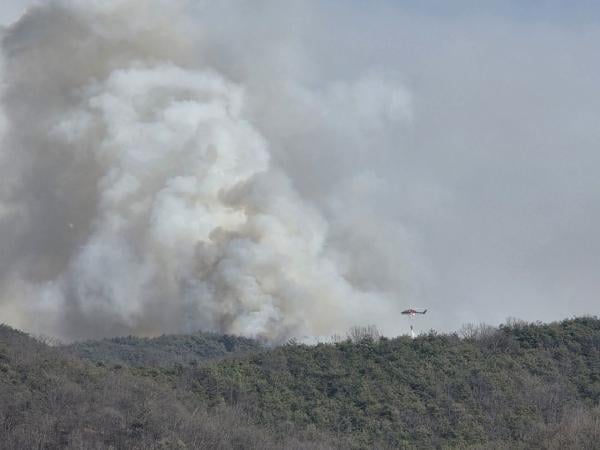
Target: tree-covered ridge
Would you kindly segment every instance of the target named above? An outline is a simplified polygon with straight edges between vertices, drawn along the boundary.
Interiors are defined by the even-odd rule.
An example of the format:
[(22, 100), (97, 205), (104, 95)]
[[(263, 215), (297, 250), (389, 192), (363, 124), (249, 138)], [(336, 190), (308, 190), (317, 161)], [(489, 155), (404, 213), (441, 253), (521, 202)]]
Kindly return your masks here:
[(197, 332), (189, 335), (164, 335), (154, 338), (144, 338), (132, 336), (122, 337), (92, 341), (77, 342), (64, 347), (64, 350), (76, 356), (96, 362), (101, 362), (105, 364), (118, 364), (134, 366), (168, 367), (178, 364), (186, 365), (216, 359), (255, 352), (263, 347), (255, 340), (236, 336)]
[(337, 448), (329, 437), (315, 433), (306, 435), (290, 428), (287, 434), (276, 436), (269, 428), (255, 425), (242, 409), (233, 407), (208, 408), (191, 393), (145, 377), (141, 377), (125, 366), (116, 365), (109, 368), (103, 363), (93, 363), (68, 354), (61, 348), (49, 347), (16, 330), (0, 325), (0, 449), (191, 449), (324, 449)]
[[(487, 329), (468, 338), (432, 333), (412, 340), (408, 337), (371, 339), (313, 346), (290, 345), (244, 359), (224, 361), (208, 367), (187, 370), (179, 376), (208, 404), (243, 404), (260, 423), (275, 426), (286, 423), (352, 436), (356, 445), (368, 447), (376, 442), (393, 447), (423, 446), (427, 448), (494, 444), (514, 448), (520, 444), (525, 448), (548, 439), (559, 439), (561, 426), (583, 427), (571, 436), (577, 443), (576, 448), (598, 448), (600, 436), (600, 321), (595, 318), (581, 318), (547, 325), (518, 323), (495, 330)], [(576, 423), (568, 422), (577, 416)]]
[[(156, 339), (126, 338), (83, 344), (92, 354), (77, 357), (72, 347), (49, 347), (16, 330), (0, 325), (0, 448), (316, 448), (401, 448), (598, 449), (600, 440), (600, 319), (587, 317), (549, 324), (512, 323), (499, 328), (465, 327), (461, 336), (430, 333), (413, 340), (407, 337), (382, 338), (373, 333), (354, 333), (347, 341), (313, 346), (294, 344), (268, 349), (250, 341), (242, 356), (234, 356), (234, 345), (227, 358), (211, 359), (159, 358), (147, 357), (171, 351), (176, 355), (203, 355), (210, 358), (220, 337), (211, 335), (205, 342), (190, 336), (166, 336)], [(144, 356), (135, 356), (137, 345)], [(186, 342), (194, 341), (191, 352)]]

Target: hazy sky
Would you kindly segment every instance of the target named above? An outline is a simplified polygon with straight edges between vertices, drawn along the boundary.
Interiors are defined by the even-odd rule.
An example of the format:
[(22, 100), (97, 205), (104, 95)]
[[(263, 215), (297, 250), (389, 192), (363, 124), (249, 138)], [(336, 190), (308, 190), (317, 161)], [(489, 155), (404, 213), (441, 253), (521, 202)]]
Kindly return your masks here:
[[(350, 112), (340, 109), (326, 129), (294, 122), (305, 114), (277, 99), (267, 106), (256, 103), (256, 126), (272, 144), (273, 161), (286, 172), (300, 195), (318, 209), (331, 225), (331, 239), (337, 247), (350, 246), (358, 284), (382, 286), (394, 293), (402, 306), (428, 307), (432, 312), (422, 319), (422, 328), (455, 329), (465, 322), (499, 323), (510, 317), (544, 321), (600, 312), (600, 5), (596, 1), (384, 1), (195, 2), (188, 11), (202, 36), (206, 27), (210, 40), (198, 46), (213, 47), (215, 68), (264, 96), (264, 79), (291, 81), (319, 92), (335, 85), (333, 92), (345, 92), (343, 83), (375, 75), (379, 83), (401, 83), (410, 108), (398, 124), (363, 123), (355, 135), (335, 127), (356, 126)], [(0, 7), (0, 21), (6, 24), (15, 19), (27, 2), (5, 0)], [(356, 109), (370, 107), (361, 99)]]
[(27, 6), (34, 3), (30, 1), (16, 0), (4, 0), (0, 9), (0, 23), (5, 25), (10, 23), (17, 19), (23, 11)]
[[(412, 97), (411, 125), (390, 131), (361, 154), (337, 152), (325, 165), (319, 163), (323, 155), (306, 158), (307, 146), (299, 157), (283, 155), (299, 188), (316, 202), (323, 202), (323, 192), (345, 173), (340, 160), (356, 158), (347, 170), (366, 173), (379, 183), (354, 205), (366, 221), (386, 220), (398, 224), (402, 243), (383, 243), (414, 263), (408, 269), (391, 257), (370, 261), (375, 270), (410, 271), (411, 292), (418, 306), (428, 306), (434, 311), (427, 324), (445, 329), (467, 321), (501, 322), (509, 316), (546, 320), (600, 311), (600, 177), (600, 69), (600, 61), (594, 56), (600, 48), (600, 6), (595, 2), (447, 2), (443, 1), (371, 2), (314, 2), (300, 14), (286, 15), (286, 6), (276, 7), (277, 28), (288, 30), (302, 57), (305, 82), (317, 84), (373, 70), (401, 79)], [(265, 15), (244, 13), (246, 26), (251, 30), (258, 28)], [(410, 243), (412, 254), (402, 254)], [(384, 233), (387, 242), (394, 233)]]

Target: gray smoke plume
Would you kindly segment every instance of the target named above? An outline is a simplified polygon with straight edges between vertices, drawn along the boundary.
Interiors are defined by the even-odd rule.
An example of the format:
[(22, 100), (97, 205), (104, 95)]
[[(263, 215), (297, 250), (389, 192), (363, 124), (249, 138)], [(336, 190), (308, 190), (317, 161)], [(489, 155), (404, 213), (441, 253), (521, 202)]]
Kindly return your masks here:
[[(410, 117), (409, 99), (402, 87), (373, 74), (355, 82), (334, 83), (321, 93), (297, 86), (270, 86), (261, 79), (240, 79), (245, 69), (237, 71), (212, 47), (210, 30), (195, 31), (182, 14), (185, 4), (131, 0), (96, 2), (64, 0), (33, 8), (6, 32), (2, 40), (3, 120), (0, 205), (1, 209), (0, 312), (10, 322), (29, 330), (72, 339), (129, 333), (152, 334), (200, 329), (281, 339), (294, 335), (320, 335), (343, 331), (355, 323), (381, 322), (390, 309), (389, 293), (360, 282), (340, 245), (329, 248), (328, 221), (298, 194), (287, 175), (273, 162), (272, 146), (282, 145), (276, 138), (330, 126), (332, 137), (350, 141), (377, 131), (382, 122), (404, 122)], [(287, 103), (286, 116), (264, 104), (275, 96), (280, 106), (284, 95)], [(260, 126), (270, 127), (271, 141), (262, 134)], [(310, 112), (312, 123), (299, 123)]]
[(132, 333), (145, 335), (203, 329), (264, 336), (277, 341), (290, 336), (343, 334), (350, 326), (374, 324), (385, 334), (408, 332), (407, 319), (398, 313), (408, 307), (427, 307), (429, 312), (415, 321), (416, 330), (453, 330), (468, 322), (502, 323), (509, 315), (535, 321), (599, 312), (600, 272), (600, 120), (600, 65), (596, 56), (600, 39), (600, 7), (592, 2), (565, 5), (560, 2), (474, 1), (440, 2), (436, 0), (360, 2), (352, 0), (4, 0), (0, 6), (0, 23), (5, 23), (0, 49), (0, 321), (31, 331), (70, 339)]

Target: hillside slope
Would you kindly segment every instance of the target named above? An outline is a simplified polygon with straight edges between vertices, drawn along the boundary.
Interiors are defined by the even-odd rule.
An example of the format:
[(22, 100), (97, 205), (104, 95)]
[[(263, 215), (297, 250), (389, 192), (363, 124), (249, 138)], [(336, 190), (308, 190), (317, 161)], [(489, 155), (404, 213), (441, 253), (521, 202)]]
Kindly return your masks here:
[(203, 401), (211, 405), (227, 404), (242, 405), (258, 423), (276, 427), (288, 423), (309, 429), (325, 430), (340, 436), (351, 436), (357, 446), (369, 447), (374, 443), (394, 448), (439, 447), (495, 446), (510, 448), (540, 446), (551, 448), (598, 448), (600, 438), (600, 320), (593, 318), (582, 318), (548, 325), (516, 324), (462, 339), (455, 335), (426, 335), (414, 340), (404, 337), (393, 339), (368, 339), (313, 346), (289, 345), (246, 358), (223, 361), (206, 367), (185, 369), (173, 378), (183, 382), (183, 389), (193, 390)]
[[(239, 341), (226, 358), (213, 347), (222, 338), (164, 337), (153, 340), (117, 339), (71, 347), (48, 347), (17, 331), (0, 325), (0, 448), (321, 448), (500, 448), (597, 449), (600, 438), (600, 319), (587, 317), (549, 324), (514, 324), (496, 329), (476, 329), (466, 338), (432, 333), (416, 338), (371, 338), (312, 346), (292, 344), (267, 350), (250, 341)], [(233, 356), (234, 348), (243, 349), (242, 356)], [(203, 359), (217, 355), (217, 360)]]
[(184, 449), (232, 449), (236, 448), (261, 449), (324, 449), (337, 448), (324, 436), (312, 435), (312, 439), (295, 438), (293, 429), (287, 436), (276, 436), (265, 427), (255, 426), (240, 408), (230, 407), (209, 410), (193, 396), (182, 390), (175, 390), (167, 384), (135, 375), (126, 367), (114, 366), (109, 369), (102, 363), (94, 364), (65, 353), (64, 349), (49, 347), (16, 330), (0, 325), (0, 449)]
[(234, 356), (239, 356), (260, 350), (262, 346), (256, 341), (251, 339), (227, 335), (197, 332), (189, 335), (165, 335), (154, 338), (143, 338), (132, 336), (74, 343), (62, 348), (68, 353), (92, 361), (107, 364), (118, 364), (134, 366), (168, 367), (178, 364), (186, 365)]

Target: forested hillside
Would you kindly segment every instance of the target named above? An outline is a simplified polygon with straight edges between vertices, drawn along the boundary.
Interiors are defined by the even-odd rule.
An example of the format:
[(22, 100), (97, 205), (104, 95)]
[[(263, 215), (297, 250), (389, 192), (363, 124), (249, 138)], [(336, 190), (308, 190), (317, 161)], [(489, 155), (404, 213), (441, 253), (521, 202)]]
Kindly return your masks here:
[(286, 436), (275, 436), (268, 428), (255, 425), (240, 407), (207, 408), (193, 393), (138, 375), (128, 368), (118, 363), (109, 367), (102, 362), (94, 363), (74, 357), (61, 348), (52, 348), (38, 342), (21, 332), (0, 325), (0, 449), (170, 449), (228, 449), (238, 448), (261, 449), (299, 448), (314, 449), (334, 448), (326, 436), (313, 433), (306, 438), (290, 427)]
[(600, 441), (600, 319), (587, 317), (549, 324), (514, 323), (495, 329), (487, 327), (465, 328), (462, 336), (431, 333), (413, 340), (403, 337), (390, 339), (367, 335), (335, 343), (312, 346), (293, 344), (267, 349), (250, 340), (203, 335), (142, 340), (130, 338), (50, 348), (8, 327), (0, 328), (0, 441), (5, 448), (246, 448), (499, 448), (598, 449)]
[(101, 362), (107, 364), (124, 364), (136, 366), (168, 367), (178, 364), (190, 365), (195, 363), (254, 352), (261, 349), (261, 345), (257, 341), (241, 337), (198, 332), (190, 335), (165, 335), (155, 338), (143, 338), (132, 336), (75, 343), (62, 348), (69, 353), (96, 362)]
[(547, 447), (591, 448), (600, 445), (600, 322), (595, 319), (579, 319), (545, 326), (520, 324), (495, 330), (484, 329), (468, 338), (431, 334), (412, 340), (407, 337), (349, 342), (312, 347), (296, 345), (281, 348), (243, 360), (226, 361), (210, 367), (187, 371), (178, 377), (193, 380), (189, 387), (210, 404), (224, 403), (243, 403), (260, 422), (272, 425), (292, 423), (331, 431), (339, 435), (352, 435), (355, 443), (366, 447), (377, 441), (395, 447), (409, 447), (416, 444), (426, 447), (481, 445), (496, 445), (514, 449), (520, 442), (526, 448), (547, 441)]

